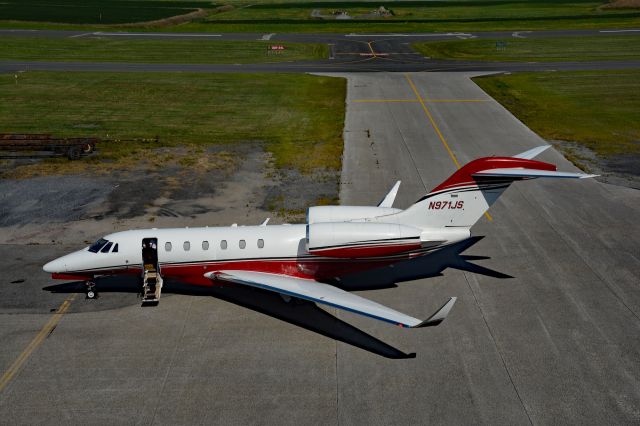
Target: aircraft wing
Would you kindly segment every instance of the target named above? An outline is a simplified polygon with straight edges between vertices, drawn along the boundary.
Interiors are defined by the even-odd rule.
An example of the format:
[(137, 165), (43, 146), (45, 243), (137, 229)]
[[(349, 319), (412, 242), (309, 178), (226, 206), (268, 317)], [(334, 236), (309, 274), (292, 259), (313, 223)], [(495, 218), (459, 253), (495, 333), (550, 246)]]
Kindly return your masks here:
[(456, 301), (454, 296), (435, 313), (424, 321), (404, 314), (377, 303), (340, 289), (334, 286), (308, 279), (304, 279), (283, 275), (250, 271), (228, 270), (205, 273), (206, 277), (264, 289), (280, 293), (289, 296), (307, 300), (345, 310), (404, 327), (415, 328), (435, 326), (441, 323), (446, 317)]

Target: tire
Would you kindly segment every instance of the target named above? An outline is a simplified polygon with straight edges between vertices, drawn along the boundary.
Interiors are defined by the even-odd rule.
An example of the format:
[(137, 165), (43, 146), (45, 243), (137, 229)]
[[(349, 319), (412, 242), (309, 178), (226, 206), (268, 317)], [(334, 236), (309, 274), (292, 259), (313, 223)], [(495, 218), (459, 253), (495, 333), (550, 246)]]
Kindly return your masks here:
[(81, 156), (81, 148), (78, 146), (72, 146), (67, 150), (67, 155), (69, 160), (76, 160), (80, 158)]
[(95, 299), (96, 297), (95, 292), (92, 290), (88, 290), (86, 294), (87, 299)]

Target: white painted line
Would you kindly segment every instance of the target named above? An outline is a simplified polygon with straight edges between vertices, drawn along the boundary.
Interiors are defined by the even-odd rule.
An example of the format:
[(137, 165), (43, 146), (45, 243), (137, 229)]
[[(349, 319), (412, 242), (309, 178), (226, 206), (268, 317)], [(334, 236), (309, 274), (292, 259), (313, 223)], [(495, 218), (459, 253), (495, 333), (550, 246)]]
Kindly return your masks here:
[(609, 33), (628, 32), (640, 32), (640, 29), (629, 29), (625, 30), (601, 30), (598, 32), (603, 33)]
[(261, 40), (267, 41), (271, 39), (275, 34), (276, 33), (269, 33), (271, 34), (266, 34), (262, 36)]
[(70, 38), (74, 38), (83, 37), (88, 35), (92, 35), (95, 33), (81, 33), (83, 34), (78, 34), (68, 37)]
[(223, 36), (220, 34), (201, 34), (179, 33), (137, 33), (115, 32), (94, 32), (93, 35), (106, 36), (135, 36), (158, 37), (219, 37)]
[(517, 31), (512, 33), (512, 37), (517, 38), (527, 38), (522, 34), (527, 34), (531, 32), (532, 31)]

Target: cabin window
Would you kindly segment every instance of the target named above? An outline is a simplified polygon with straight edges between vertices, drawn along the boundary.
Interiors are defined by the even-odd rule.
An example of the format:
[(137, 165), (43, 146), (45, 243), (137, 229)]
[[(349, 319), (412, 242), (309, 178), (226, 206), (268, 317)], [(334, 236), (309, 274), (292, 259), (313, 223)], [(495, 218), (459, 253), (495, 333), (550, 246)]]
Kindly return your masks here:
[(227, 248), (227, 241), (225, 240), (221, 240), (221, 241), (220, 245), (221, 249), (226, 250)]
[(98, 240), (93, 244), (89, 247), (89, 251), (95, 253), (97, 253), (107, 242), (107, 240), (101, 238)]
[(246, 245), (246, 241), (245, 240), (241, 240), (240, 239), (239, 244), (240, 249), (245, 249)]
[(172, 246), (171, 242), (166, 242), (165, 245), (165, 251), (170, 252), (172, 250)]
[(112, 242), (109, 242), (99, 251), (103, 253), (108, 253), (111, 248), (113, 244)]
[(258, 248), (264, 248), (264, 240), (262, 239), (258, 239), (257, 244)]
[(202, 249), (204, 250), (208, 250), (209, 248), (209, 242), (207, 241), (203, 241), (202, 244)]
[(117, 242), (114, 246), (113, 251), (112, 249), (112, 253), (117, 253), (118, 251), (118, 244)]
[(185, 241), (183, 244), (183, 247), (184, 251), (189, 251), (190, 249), (190, 243), (189, 241)]

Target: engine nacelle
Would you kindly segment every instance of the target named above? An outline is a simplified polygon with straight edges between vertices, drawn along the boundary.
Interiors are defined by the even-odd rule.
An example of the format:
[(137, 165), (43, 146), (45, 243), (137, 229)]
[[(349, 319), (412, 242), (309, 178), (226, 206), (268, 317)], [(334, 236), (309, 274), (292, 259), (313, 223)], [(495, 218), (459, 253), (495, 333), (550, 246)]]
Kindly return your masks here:
[(318, 223), (339, 222), (344, 222), (354, 220), (371, 218), (395, 214), (403, 210), (392, 208), (375, 207), (365, 206), (316, 206), (308, 208), (307, 219), (308, 224)]
[(355, 222), (336, 222), (334, 223), (313, 223), (307, 225), (307, 252), (315, 255), (342, 258), (353, 258), (385, 256), (405, 252), (416, 249), (421, 248), (420, 229), (405, 225), (385, 223)]

